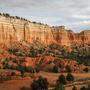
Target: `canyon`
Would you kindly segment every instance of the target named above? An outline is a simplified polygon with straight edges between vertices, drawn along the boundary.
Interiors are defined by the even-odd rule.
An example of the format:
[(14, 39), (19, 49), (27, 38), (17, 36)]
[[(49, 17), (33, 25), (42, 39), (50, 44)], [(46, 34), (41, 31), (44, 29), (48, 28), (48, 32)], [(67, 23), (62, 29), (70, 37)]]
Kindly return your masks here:
[(54, 26), (52, 27), (46, 24), (38, 23), (29, 21), (29, 20), (19, 18), (11, 16), (0, 15), (0, 44), (10, 45), (13, 42), (22, 42), (24, 41), (28, 43), (32, 43), (32, 42), (37, 40), (45, 44), (46, 45), (52, 44), (53, 43), (57, 43), (57, 44), (69, 46), (77, 43), (78, 44), (89, 44), (90, 46), (90, 30), (85, 30), (79, 33), (75, 33), (71, 30), (67, 30), (65, 26)]

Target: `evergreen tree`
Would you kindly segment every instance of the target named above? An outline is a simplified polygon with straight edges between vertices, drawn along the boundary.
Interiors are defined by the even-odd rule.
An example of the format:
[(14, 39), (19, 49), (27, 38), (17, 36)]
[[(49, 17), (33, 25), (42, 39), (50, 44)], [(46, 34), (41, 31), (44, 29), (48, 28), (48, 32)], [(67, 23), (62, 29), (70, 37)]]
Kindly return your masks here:
[(48, 83), (47, 79), (40, 76), (38, 80), (34, 80), (32, 84), (31, 85), (31, 89), (34, 90), (48, 90)]
[(64, 75), (62, 74), (61, 74), (58, 79), (57, 82), (61, 83), (65, 85), (66, 83), (66, 79)]
[(57, 84), (56, 88), (55, 86), (55, 90), (65, 90), (65, 88), (63, 84), (61, 82), (60, 84)]
[(69, 81), (74, 81), (74, 76), (70, 73), (68, 73), (66, 77), (66, 80)]

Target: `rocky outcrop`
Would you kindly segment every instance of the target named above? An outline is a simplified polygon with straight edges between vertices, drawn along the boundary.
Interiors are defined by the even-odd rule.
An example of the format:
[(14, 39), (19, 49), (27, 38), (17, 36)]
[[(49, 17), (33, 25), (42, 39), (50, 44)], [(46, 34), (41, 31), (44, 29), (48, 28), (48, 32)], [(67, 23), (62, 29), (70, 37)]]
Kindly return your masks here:
[(79, 39), (83, 44), (87, 43), (85, 44), (90, 44), (90, 30), (86, 30), (79, 33)]
[(11, 42), (19, 41), (23, 41), (31, 43), (32, 42), (35, 40), (38, 40), (46, 45), (53, 43), (57, 43), (61, 45), (64, 45), (69, 46), (73, 44), (74, 43), (83, 43), (83, 44), (85, 43), (90, 44), (90, 30), (83, 31), (79, 33), (74, 33), (73, 31), (65, 29), (65, 26), (51, 27), (47, 25), (41, 24), (42, 23), (31, 22), (27, 20), (14, 17), (9, 16), (7, 17), (3, 15), (0, 15), (0, 43), (5, 44), (7, 45), (13, 43)]
[(90, 44), (90, 30), (85, 30), (79, 33), (75, 33), (71, 30), (69, 30), (65, 29), (65, 26), (59, 26), (57, 27), (53, 27), (52, 32), (53, 30), (53, 36), (56, 42), (57, 43), (63, 45), (69, 46), (73, 44)]
[(53, 36), (56, 42), (57, 43), (63, 45), (65, 45), (70, 46), (70, 42), (69, 38), (68, 34), (69, 36), (68, 30), (65, 29), (65, 26), (59, 26), (57, 27), (53, 27), (52, 32), (53, 32)]

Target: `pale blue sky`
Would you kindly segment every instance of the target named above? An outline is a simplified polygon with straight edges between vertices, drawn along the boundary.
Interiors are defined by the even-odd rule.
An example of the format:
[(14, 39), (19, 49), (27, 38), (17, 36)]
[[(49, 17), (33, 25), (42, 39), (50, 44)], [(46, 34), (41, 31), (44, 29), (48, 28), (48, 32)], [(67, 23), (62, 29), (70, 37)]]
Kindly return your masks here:
[(17, 16), (15, 15), (22, 17), (27, 18), (27, 19), (39, 22), (46, 23), (50, 25), (55, 25), (53, 26), (58, 25), (58, 26), (60, 25), (64, 25), (73, 30), (77, 32), (85, 29), (90, 29), (90, 0), (0, 0), (0, 12), (9, 13), (12, 15)]

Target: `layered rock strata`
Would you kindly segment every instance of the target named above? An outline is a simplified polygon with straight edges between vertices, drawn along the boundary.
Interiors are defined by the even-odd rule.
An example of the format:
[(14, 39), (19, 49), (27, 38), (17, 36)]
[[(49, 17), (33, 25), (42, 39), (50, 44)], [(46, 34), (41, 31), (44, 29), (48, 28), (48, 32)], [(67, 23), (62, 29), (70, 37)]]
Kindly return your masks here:
[(0, 44), (11, 44), (12, 42), (19, 41), (23, 41), (31, 43), (32, 42), (35, 40), (38, 40), (46, 45), (48, 45), (52, 43), (57, 43), (61, 45), (64, 45), (69, 46), (73, 44), (74, 43), (79, 43), (79, 44), (83, 43), (90, 44), (90, 30), (86, 30), (79, 33), (74, 33), (73, 31), (69, 30), (66, 29), (65, 26), (51, 27), (47, 25), (39, 23), (33, 22), (31, 22), (27, 20), (22, 19), (18, 19), (14, 17), (6, 17), (2, 15), (0, 15)]

